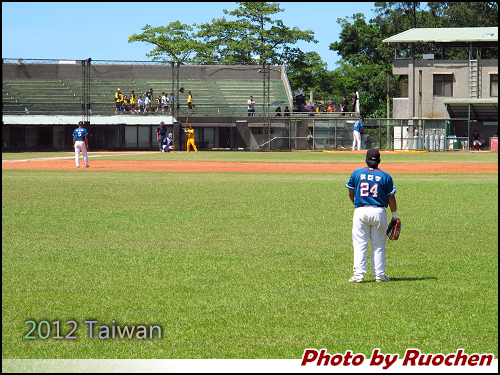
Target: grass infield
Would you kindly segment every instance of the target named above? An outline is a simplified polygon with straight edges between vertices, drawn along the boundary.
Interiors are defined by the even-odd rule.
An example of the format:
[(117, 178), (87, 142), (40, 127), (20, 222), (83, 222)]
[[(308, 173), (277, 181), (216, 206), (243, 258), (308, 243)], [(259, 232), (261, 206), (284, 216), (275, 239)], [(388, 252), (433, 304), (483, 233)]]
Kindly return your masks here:
[[(387, 275), (393, 280), (388, 283), (375, 283), (369, 271), (366, 284), (347, 283), (352, 273), (352, 207), (345, 184), (349, 174), (289, 174), (113, 172), (86, 171), (84, 179), (79, 171), (32, 171), (4, 170), (2, 174), (2, 358), (301, 358), (305, 348), (328, 349), (328, 353), (343, 353), (348, 350), (369, 356), (374, 348), (402, 356), (407, 348), (417, 348), (423, 353), (452, 353), (461, 347), (468, 353), (492, 353), (498, 358), (498, 174), (396, 174), (398, 211), (403, 223), (401, 239), (387, 243)], [(98, 326), (161, 325), (162, 339), (109, 339), (89, 338), (85, 320), (98, 320)], [(247, 158), (251, 161), (288, 161), (331, 162), (332, 153), (228, 153), (170, 154), (178, 158)], [(30, 328), (26, 320), (51, 322), (52, 334), (46, 339), (24, 339)], [(69, 332), (68, 320), (78, 321), (77, 340), (54, 339), (52, 321), (61, 321), (61, 336)], [(382, 154), (382, 159), (392, 162), (422, 160), (422, 154)], [(463, 154), (468, 162), (499, 162), (496, 154)], [(348, 162), (359, 163), (360, 154), (338, 154)], [(143, 157), (163, 156), (157, 152)], [(26, 158), (29, 154), (14, 154)]]

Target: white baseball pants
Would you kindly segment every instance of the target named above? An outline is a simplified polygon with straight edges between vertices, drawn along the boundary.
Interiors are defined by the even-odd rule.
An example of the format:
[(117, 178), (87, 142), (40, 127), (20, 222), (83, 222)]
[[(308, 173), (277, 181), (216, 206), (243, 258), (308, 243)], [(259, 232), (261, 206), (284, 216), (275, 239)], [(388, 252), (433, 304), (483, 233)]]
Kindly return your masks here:
[(386, 211), (384, 207), (368, 206), (355, 208), (353, 219), (352, 237), (354, 250), (354, 263), (353, 270), (355, 275), (364, 276), (367, 271), (367, 255), (368, 243), (370, 239), (372, 248), (371, 255), (371, 264), (374, 277), (380, 276), (385, 274), (385, 259), (386, 233), (388, 221)]
[(353, 131), (353, 147), (352, 145), (353, 150), (356, 150), (356, 142), (358, 145), (357, 149), (360, 150), (361, 150), (361, 133), (358, 131)]
[(84, 165), (87, 166), (88, 164), (88, 160), (87, 151), (85, 143), (85, 141), (76, 141), (75, 144), (75, 158), (76, 166), (80, 168), (80, 164), (79, 157), (81, 151), (83, 154)]

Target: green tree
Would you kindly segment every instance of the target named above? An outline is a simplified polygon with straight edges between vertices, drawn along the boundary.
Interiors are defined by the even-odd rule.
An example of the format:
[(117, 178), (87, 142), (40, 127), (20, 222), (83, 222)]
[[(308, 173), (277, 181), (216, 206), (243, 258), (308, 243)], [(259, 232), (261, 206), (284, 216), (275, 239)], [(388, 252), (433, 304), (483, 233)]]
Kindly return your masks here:
[(198, 43), (192, 39), (192, 33), (189, 32), (193, 30), (191, 26), (175, 21), (166, 26), (154, 27), (147, 25), (143, 28), (141, 34), (134, 34), (127, 38), (129, 43), (138, 41), (156, 45), (153, 50), (146, 54), (147, 57), (153, 57), (153, 61), (161, 60), (166, 61), (178, 61), (187, 62), (193, 59), (189, 56), (198, 49)]
[(330, 44), (329, 49), (334, 51), (338, 51), (342, 58), (347, 61), (356, 66), (377, 62), (386, 62), (390, 64), (391, 60), (390, 55), (390, 50), (386, 44), (382, 43), (383, 37), (380, 27), (373, 23), (366, 23), (365, 16), (361, 13), (357, 13), (351, 17), (347, 17), (343, 19), (337, 19), (337, 23), (341, 25), (342, 29), (339, 40)]
[(293, 91), (297, 91), (299, 89), (304, 89), (307, 94), (311, 89), (314, 93), (314, 100), (330, 100), (333, 87), (332, 83), (334, 82), (331, 78), (331, 74), (317, 52), (309, 52), (305, 53), (301, 51), (293, 58), (293, 63), (287, 66), (287, 74)]
[(427, 4), (432, 13), (441, 21), (439, 27), (481, 27), (498, 26), (498, 2), (429, 2)]
[[(367, 117), (386, 117), (386, 102), (387, 70), (392, 70), (393, 48), (381, 40), (412, 28), (435, 27), (464, 27), (497, 26), (498, 22), (498, 4), (494, 2), (430, 2), (422, 9), (424, 3), (416, 2), (375, 2), (376, 17), (367, 23), (363, 14), (355, 14), (351, 17), (336, 20), (342, 27), (339, 40), (330, 44), (330, 49), (339, 52), (341, 59), (335, 71), (340, 73), (336, 76), (340, 79), (337, 90), (342, 88), (347, 93), (356, 88), (360, 94), (360, 104), (362, 113)], [(415, 43), (414, 48), (414, 55), (425, 53), (435, 53), (439, 58), (442, 49), (431, 44)], [(451, 59), (468, 59), (468, 48), (463, 48), (447, 49), (446, 58)], [(400, 77), (390, 75), (390, 97), (400, 96)], [(489, 57), (498, 58), (498, 48), (488, 52)], [(399, 47), (398, 52), (402, 58), (408, 52)]]
[[(301, 51), (297, 48), (292, 47), (299, 41), (318, 43), (314, 38), (314, 32), (310, 30), (302, 31), (296, 27), (291, 28), (284, 25), (282, 21), (273, 17), (278, 13), (283, 12), (278, 3), (256, 2), (240, 2), (237, 9), (230, 11), (224, 9), (222, 13), (237, 19), (231, 20), (224, 17), (215, 19), (210, 22), (188, 26), (177, 21), (165, 26), (158, 27), (144, 26), (142, 34), (134, 34), (128, 38), (129, 42), (141, 41), (155, 45), (154, 49), (146, 55), (154, 60), (171, 60), (191, 63), (210, 64), (259, 64), (265, 62), (273, 64), (280, 64), (285, 57)], [(195, 26), (198, 30), (192, 33)]]
[[(223, 10), (225, 15), (236, 17), (236, 21), (229, 21), (224, 18), (215, 19), (210, 23), (196, 25), (200, 30), (197, 36), (206, 47), (208, 51), (217, 51), (219, 56), (219, 62), (224, 64), (231, 63), (238, 63), (235, 59), (240, 59), (239, 63), (248, 64), (261, 63), (265, 61), (272, 64), (279, 64), (290, 52), (291, 46), (300, 41), (317, 43), (312, 30), (302, 31), (296, 27), (290, 28), (284, 25), (282, 21), (271, 17), (285, 10), (279, 7), (279, 3), (255, 2), (240, 2), (238, 8), (231, 11)], [(207, 59), (206, 52), (199, 60)]]

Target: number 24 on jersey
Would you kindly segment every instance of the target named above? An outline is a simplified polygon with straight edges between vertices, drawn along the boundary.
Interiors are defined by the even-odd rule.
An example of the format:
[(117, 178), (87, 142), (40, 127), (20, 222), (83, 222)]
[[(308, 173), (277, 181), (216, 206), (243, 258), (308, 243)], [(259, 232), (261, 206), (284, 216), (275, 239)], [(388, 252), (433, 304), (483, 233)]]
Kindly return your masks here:
[(359, 186), (360, 188), (360, 196), (363, 197), (367, 197), (371, 195), (371, 196), (375, 198), (378, 197), (379, 192), (378, 191), (379, 187), (379, 183), (375, 183), (370, 189), (370, 184), (367, 182), (361, 182)]

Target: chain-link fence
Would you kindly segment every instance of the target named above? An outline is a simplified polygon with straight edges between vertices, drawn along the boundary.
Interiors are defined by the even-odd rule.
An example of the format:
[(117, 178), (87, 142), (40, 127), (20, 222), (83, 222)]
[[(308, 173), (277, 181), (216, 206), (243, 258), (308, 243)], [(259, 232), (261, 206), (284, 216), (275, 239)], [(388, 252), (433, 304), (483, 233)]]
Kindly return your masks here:
[[(436, 151), (468, 149), (468, 138), (458, 137), (454, 135), (449, 135), (449, 130), (455, 120), (445, 119), (364, 119), (364, 128), (361, 133), (361, 149), (378, 148), (382, 150), (413, 151)], [(341, 117), (329, 118), (325, 117), (312, 119), (308, 118), (271, 119), (271, 126), (268, 139), (258, 149), (263, 150), (270, 149), (289, 150), (351, 150), (353, 146), (354, 123), (359, 119), (351, 117)]]

